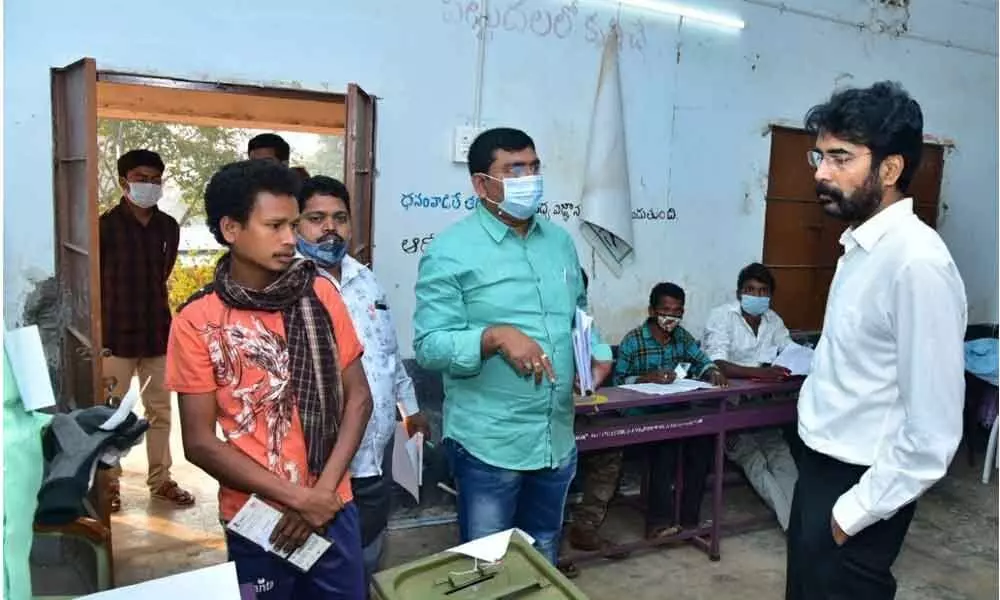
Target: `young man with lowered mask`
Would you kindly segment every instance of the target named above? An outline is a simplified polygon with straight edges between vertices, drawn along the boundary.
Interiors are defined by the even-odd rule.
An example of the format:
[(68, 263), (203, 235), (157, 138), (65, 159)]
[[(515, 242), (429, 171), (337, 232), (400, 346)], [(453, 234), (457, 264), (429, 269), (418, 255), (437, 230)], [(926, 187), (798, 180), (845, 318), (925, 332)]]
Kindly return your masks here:
[(373, 408), (363, 439), (351, 464), (352, 488), (361, 516), (361, 529), (367, 578), (377, 570), (383, 549), (390, 508), (391, 480), (390, 476), (392, 439), (395, 431), (397, 408), (401, 413), (410, 436), (420, 431), (428, 440), (431, 432), (426, 418), (420, 411), (412, 381), (405, 368), (399, 352), (395, 326), (385, 293), (371, 270), (346, 253), (353, 238), (350, 214), (350, 197), (344, 183), (330, 177), (318, 175), (305, 180), (298, 194), (300, 215), (296, 230), (298, 254), (316, 263), (321, 272), (340, 292), (365, 351), (362, 361), (372, 396)]

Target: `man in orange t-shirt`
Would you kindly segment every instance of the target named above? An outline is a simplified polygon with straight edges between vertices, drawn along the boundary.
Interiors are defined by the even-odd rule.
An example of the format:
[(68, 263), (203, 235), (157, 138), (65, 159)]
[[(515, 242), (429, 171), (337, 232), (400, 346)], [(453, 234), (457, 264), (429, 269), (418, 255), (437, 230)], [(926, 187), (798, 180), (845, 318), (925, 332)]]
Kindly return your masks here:
[[(252, 493), (282, 511), (283, 515), (270, 538), (277, 550), (295, 550), (314, 531), (334, 543), (306, 574), (254, 543), (227, 532), (228, 557), (235, 562), (240, 583), (252, 583), (260, 600), (324, 598), (354, 600), (366, 598), (358, 513), (351, 494), (349, 464), (361, 440), (371, 412), (371, 396), (361, 361), (362, 348), (340, 295), (329, 281), (317, 275), (314, 263), (296, 258), (293, 226), (298, 218), (297, 174), (274, 161), (255, 160), (229, 164), (215, 174), (206, 189), (205, 203), (208, 225), (218, 241), (230, 249), (217, 265), (214, 282), (186, 302), (172, 323), (167, 352), (166, 386), (178, 393), (184, 450), (189, 460), (220, 481), (220, 516), (224, 523), (232, 519)], [(216, 425), (222, 429), (225, 442), (216, 438)]]

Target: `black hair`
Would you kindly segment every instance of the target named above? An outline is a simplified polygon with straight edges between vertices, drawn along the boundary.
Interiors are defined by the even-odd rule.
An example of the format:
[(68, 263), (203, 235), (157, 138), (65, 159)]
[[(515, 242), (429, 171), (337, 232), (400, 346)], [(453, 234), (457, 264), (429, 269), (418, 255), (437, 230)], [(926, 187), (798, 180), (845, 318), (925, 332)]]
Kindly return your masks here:
[(827, 102), (813, 107), (805, 117), (805, 129), (813, 135), (826, 133), (843, 140), (868, 147), (872, 154), (873, 173), (885, 158), (892, 155), (902, 155), (904, 165), (896, 186), (900, 192), (905, 192), (920, 164), (923, 145), (923, 118), (920, 106), (902, 87), (899, 83), (884, 81), (863, 89), (851, 88), (835, 92)]
[(303, 211), (308, 200), (317, 194), (333, 196), (342, 200), (350, 213), (350, 202), (349, 193), (344, 183), (332, 177), (321, 175), (317, 175), (304, 180), (297, 196), (300, 211)]
[(248, 147), (248, 154), (257, 149), (266, 148), (270, 148), (275, 150), (276, 157), (279, 161), (286, 162), (290, 159), (290, 145), (280, 136), (273, 133), (264, 133), (256, 136), (249, 140)]
[(752, 263), (741, 270), (738, 276), (738, 282), (737, 291), (742, 290), (744, 285), (751, 280), (755, 280), (767, 285), (772, 294), (775, 292), (776, 286), (773, 275), (767, 267), (760, 263)]
[(520, 130), (511, 128), (495, 128), (483, 132), (477, 136), (470, 146), (468, 153), (468, 166), (470, 174), (487, 173), (495, 159), (495, 154), (497, 150), (512, 152), (536, 148), (531, 136)]
[(581, 266), (581, 271), (580, 269), (583, 285), (586, 293), (589, 289), (589, 278), (585, 270)]
[(217, 241), (224, 246), (229, 246), (222, 233), (220, 222), (223, 217), (228, 217), (242, 224), (246, 223), (252, 211), (260, 192), (267, 192), (277, 195), (285, 195), (296, 196), (300, 187), (298, 175), (288, 167), (268, 159), (258, 159), (235, 162), (225, 165), (213, 175), (205, 189), (205, 208), (207, 225)]
[(649, 299), (649, 308), (655, 308), (661, 298), (666, 297), (674, 298), (684, 304), (685, 302), (685, 292), (681, 287), (673, 283), (667, 282), (662, 282), (655, 285), (652, 289)]
[(156, 169), (162, 174), (165, 169), (165, 165), (158, 153), (145, 149), (135, 149), (127, 152), (120, 157), (117, 162), (117, 170), (120, 177), (125, 178), (128, 172), (139, 167), (150, 167)]

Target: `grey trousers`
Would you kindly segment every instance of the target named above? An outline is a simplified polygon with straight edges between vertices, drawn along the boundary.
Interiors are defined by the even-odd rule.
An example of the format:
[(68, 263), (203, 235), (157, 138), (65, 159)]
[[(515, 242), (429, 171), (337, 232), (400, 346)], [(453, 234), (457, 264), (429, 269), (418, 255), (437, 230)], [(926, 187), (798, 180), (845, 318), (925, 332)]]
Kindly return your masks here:
[(755, 491), (776, 515), (780, 525), (784, 532), (788, 530), (793, 495), (798, 472), (787, 443), (779, 429), (763, 429), (753, 431), (738, 433), (727, 438), (726, 456), (741, 467)]

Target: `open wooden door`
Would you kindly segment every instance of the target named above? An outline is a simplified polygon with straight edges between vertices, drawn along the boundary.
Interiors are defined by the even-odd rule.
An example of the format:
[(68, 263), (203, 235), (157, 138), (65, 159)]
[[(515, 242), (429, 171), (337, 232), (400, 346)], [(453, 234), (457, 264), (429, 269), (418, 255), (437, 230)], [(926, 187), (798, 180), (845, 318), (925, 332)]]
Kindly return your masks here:
[(345, 169), (344, 180), (350, 196), (353, 239), (350, 254), (362, 263), (370, 267), (372, 263), (373, 251), (373, 220), (375, 129), (375, 99), (355, 84), (349, 84), (346, 103), (345, 154)]
[(64, 382), (60, 387), (64, 408), (85, 407), (103, 403), (104, 395), (101, 384), (101, 331), (100, 266), (98, 231), (98, 160), (96, 87), (97, 81), (96, 62), (87, 58), (63, 68), (51, 69), (53, 124), (53, 163), (56, 227), (56, 271), (59, 283), (63, 323), (61, 361)]
[[(61, 358), (60, 404), (62, 409), (82, 408), (104, 403), (105, 393), (102, 385), (101, 292), (98, 228), (98, 199), (97, 76), (95, 59), (85, 58), (66, 67), (51, 70), (51, 82), (53, 122), (53, 161), (56, 234), (56, 270), (59, 286), (61, 334)], [(101, 546), (109, 558), (110, 584), (114, 586), (114, 570), (106, 472), (100, 472), (90, 498), (96, 507), (98, 520), (82, 519), (59, 531), (72, 535), (82, 535)]]

